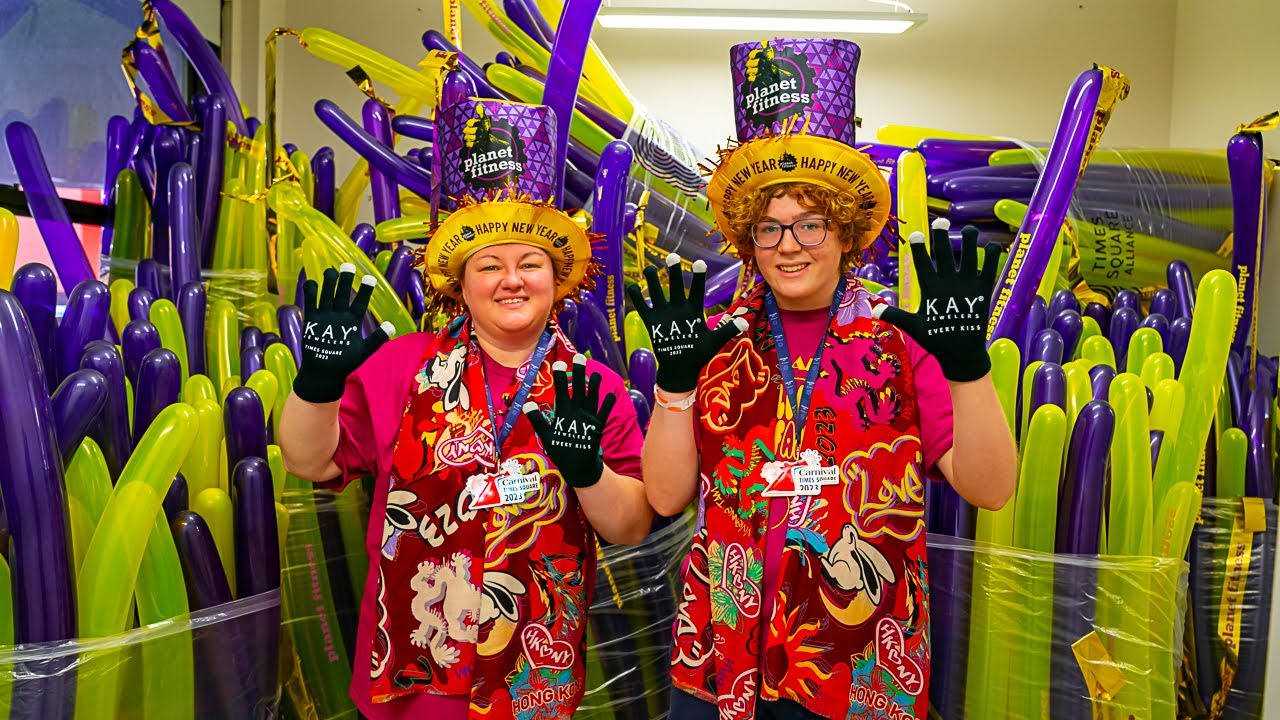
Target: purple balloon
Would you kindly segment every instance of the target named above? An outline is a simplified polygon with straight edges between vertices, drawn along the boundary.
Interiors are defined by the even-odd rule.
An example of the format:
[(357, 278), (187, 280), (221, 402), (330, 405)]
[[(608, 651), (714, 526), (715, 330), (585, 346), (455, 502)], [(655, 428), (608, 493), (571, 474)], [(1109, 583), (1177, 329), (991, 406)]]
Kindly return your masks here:
[(623, 266), (625, 241), (629, 230), (624, 221), (628, 179), (633, 157), (631, 147), (622, 141), (612, 141), (604, 149), (596, 175), (592, 230), (605, 236), (605, 249), (601, 256), (603, 284), (597, 284), (597, 289), (604, 301), (609, 333), (621, 353), (626, 351), (623, 335), (623, 324), (625, 313), (624, 270)]
[(609, 324), (601, 305), (592, 291), (583, 290), (580, 295), (581, 299), (578, 305), (577, 337), (587, 339), (586, 345), (592, 350), (592, 357), (607, 365), (626, 380), (627, 374), (626, 364), (619, 349), (610, 332)]
[(415, 272), (411, 265), (413, 260), (412, 251), (408, 245), (401, 245), (392, 252), (385, 274), (386, 280), (396, 291), (398, 297), (402, 298), (408, 293), (408, 277)]
[(871, 264), (861, 266), (857, 271), (857, 277), (877, 283), (882, 283), (884, 279), (881, 270), (877, 265)]
[(265, 460), (267, 449), (267, 440), (262, 401), (256, 392), (247, 387), (239, 386), (230, 391), (224, 401), (224, 427), (228, 467), (234, 467), (242, 460), (249, 457), (256, 457)]
[(435, 125), (433, 120), (414, 115), (396, 115), (392, 120), (392, 128), (395, 133), (412, 139), (431, 143), (435, 142)]
[[(259, 328), (251, 326), (245, 328), (241, 331), (239, 343), (239, 348), (241, 352), (250, 347), (262, 347), (262, 332)], [(244, 375), (246, 380), (248, 375)]]
[(1104, 78), (1102, 72), (1095, 67), (1080, 74), (1069, 91), (1062, 115), (1049, 150), (1044, 173), (1030, 201), (1027, 214), (993, 294), (996, 299), (993, 305), (990, 339), (1015, 338), (1046, 269), (1072, 197), (1083, 162), (1084, 152), (1091, 134), (1097, 103)]
[(189, 374), (205, 374), (204, 337), (207, 297), (203, 285), (199, 282), (191, 282), (184, 286), (177, 295), (177, 307), (184, 331)]
[(475, 96), (475, 85), (470, 76), (464, 70), (457, 69), (446, 72), (442, 82), (440, 107), (444, 108), (464, 101)]
[(946, 188), (954, 180), (962, 179), (997, 178), (1028, 178), (1034, 180), (1040, 178), (1039, 168), (1033, 164), (1021, 164), (1006, 166), (990, 166), (965, 168), (943, 173), (929, 173), (927, 180), (927, 190), (928, 196), (952, 199)]
[(183, 568), (189, 602), (193, 611), (208, 609), (231, 601), (231, 591), (211, 531), (203, 518), (194, 512), (181, 511), (172, 518), (172, 527)]
[(147, 290), (155, 300), (167, 296), (164, 285), (164, 279), (162, 275), (162, 268), (156, 260), (149, 258), (139, 262), (135, 268), (135, 287)]
[(1241, 287), (1237, 294), (1237, 323), (1232, 342), (1232, 349), (1243, 354), (1247, 345), (1253, 345), (1254, 315), (1257, 310), (1257, 275), (1261, 268), (1265, 227), (1263, 207), (1265, 202), (1266, 187), (1263, 180), (1263, 146), (1260, 131), (1238, 132), (1227, 143), (1227, 158), (1231, 181), (1233, 216), (1233, 256), (1232, 269)]
[(652, 407), (654, 400), (654, 390), (656, 383), (657, 362), (656, 358), (651, 351), (645, 348), (637, 348), (631, 352), (628, 370), (628, 375), (631, 388), (640, 392), (648, 405)]
[(263, 348), (256, 345), (244, 347), (241, 353), (240, 366), (241, 377), (245, 380), (251, 377), (256, 372), (263, 369), (264, 365), (264, 357)]
[(1110, 310), (1105, 306), (1096, 302), (1089, 302), (1084, 309), (1084, 316), (1093, 318), (1097, 323), (1101, 332), (1105, 336), (1110, 337)]
[(502, 6), (508, 20), (515, 24), (517, 28), (545, 50), (551, 50), (554, 33), (544, 36), (529, 14), (527, 6), (517, 0), (502, 0)]
[(253, 136), (241, 112), (240, 101), (231, 82), (216, 55), (202, 34), (173, 0), (155, 0), (152, 5), (165, 27), (167, 35), (173, 39), (185, 54), (210, 95), (222, 95), (226, 100), (227, 114), (241, 135)]
[(1047, 305), (1043, 298), (1037, 297), (1032, 300), (1020, 340), (1020, 351), (1024, 367), (1032, 361), (1035, 352), (1034, 345), (1036, 336), (1047, 326)]
[(564, 169), (570, 128), (590, 33), (602, 0), (567, 0), (554, 39), (543, 98), (543, 103), (551, 108), (556, 118), (557, 141), (555, 145), (556, 154), (552, 165), (556, 168), (555, 197), (563, 208)]
[(1135, 331), (1140, 326), (1141, 320), (1137, 311), (1129, 307), (1121, 306), (1114, 309), (1112, 314), (1108, 336), (1113, 347), (1116, 359), (1117, 368), (1126, 368), (1127, 355), (1130, 339)]
[(1117, 373), (1113, 368), (1104, 364), (1099, 364), (1092, 367), (1089, 372), (1093, 399), (1096, 400), (1107, 401), (1109, 398), (1109, 388)]
[(251, 455), (238, 462), (233, 471), (234, 498), (236, 523), (235, 541), (237, 572), (237, 590), (240, 597), (248, 597), (279, 588), (280, 576), (279, 550), (272, 479), (266, 460)]
[[(627, 123), (595, 104), (579, 96), (575, 102), (576, 109), (615, 139), (622, 139), (627, 133)], [(536, 80), (545, 87), (546, 75), (530, 65), (521, 65), (518, 69), (526, 76)], [(650, 148), (661, 156), (666, 154), (656, 145)]]
[(1112, 301), (1112, 306), (1113, 312), (1119, 308), (1126, 307), (1140, 313), (1141, 309), (1139, 293), (1131, 289), (1126, 288), (1118, 291)]
[(742, 269), (741, 262), (723, 269), (708, 278), (704, 308), (709, 308), (729, 303), (737, 286)]
[(24, 192), (31, 215), (35, 220), (63, 287), (70, 288), (86, 280), (96, 280), (97, 275), (91, 267), (62, 200), (58, 196), (36, 136), (31, 127), (21, 122), (13, 122), (4, 129), (11, 159)]
[(178, 163), (169, 171), (168, 192), (170, 257), (171, 265), (171, 287), (176, 290), (201, 279), (200, 273), (201, 261), (197, 232), (196, 199), (196, 183), (191, 166), (185, 163)]
[(419, 272), (410, 272), (408, 278), (408, 294), (411, 310), (415, 320), (420, 320), (426, 311), (426, 287), (423, 275)]
[(352, 232), (351, 236), (355, 245), (371, 258), (375, 257), (380, 249), (376, 240), (376, 232), (374, 227), (366, 223), (361, 223), (356, 225)]
[(572, 299), (567, 299), (563, 301), (563, 306), (557, 316), (557, 323), (568, 337), (572, 338), (576, 337), (578, 310), (577, 304)]
[(172, 481), (164, 499), (162, 505), (166, 520), (173, 521), (181, 513), (189, 510), (189, 492), (187, 482), (182, 474), (178, 473)]
[(891, 306), (897, 306), (899, 302), (898, 292), (892, 288), (885, 288), (876, 294), (883, 299)]
[(138, 72), (146, 83), (157, 106), (171, 119), (178, 122), (190, 122), (192, 118), (185, 104), (182, 91), (173, 75), (172, 70), (156, 49), (144, 40), (139, 39), (130, 44), (129, 48), (137, 67)]
[(1141, 327), (1148, 327), (1156, 330), (1162, 338), (1162, 347), (1168, 347), (1170, 336), (1170, 325), (1168, 320), (1164, 315), (1153, 312), (1145, 317), (1141, 323)]
[(1037, 368), (1033, 375), (1029, 411), (1029, 415), (1033, 415), (1038, 408), (1046, 404), (1051, 404), (1066, 409), (1066, 379), (1064, 371), (1060, 365), (1050, 362), (1046, 362)]
[(1075, 357), (1077, 346), (1083, 333), (1083, 320), (1080, 314), (1074, 309), (1066, 309), (1053, 316), (1051, 327), (1059, 333), (1063, 342), (1063, 357), (1068, 360)]
[[(113, 115), (108, 122), (106, 145), (106, 165), (103, 189), (105, 203), (108, 213), (113, 213), (115, 205), (114, 190), (116, 178), (127, 162), (126, 156), (129, 131), (129, 121), (120, 115)], [(110, 256), (113, 237), (113, 227), (110, 222), (103, 227), (101, 245), (101, 255)]]
[(0, 290), (0, 347), (5, 348), (6, 358), (0, 365), (0, 468), (0, 490), (3, 494), (9, 537), (9, 559), (12, 575), (14, 641), (19, 644), (58, 641), (75, 638), (76, 630), (66, 510), (61, 462), (51, 399), (33, 334), (15, 294)]
[(952, 202), (945, 216), (954, 224), (960, 224), (984, 222), (994, 222), (998, 221), (995, 210), (996, 199), (978, 199)]
[(376, 140), (367, 133), (330, 100), (322, 99), (315, 103), (315, 112), (322, 122), (360, 155), (369, 161), (370, 166), (390, 175), (398, 183), (425, 198), (431, 196), (431, 183), (429, 175)]
[(1158, 314), (1164, 316), (1169, 322), (1177, 317), (1177, 300), (1173, 292), (1167, 288), (1159, 288), (1154, 293), (1149, 305), (1150, 314)]
[[(369, 169), (375, 222), (380, 223), (387, 220), (401, 217), (401, 211), (397, 186), (392, 178), (371, 164)], [(372, 139), (393, 152), (394, 144), (389, 113), (379, 100), (369, 99), (364, 102), (362, 116), (364, 128)]]
[(155, 259), (162, 265), (170, 264), (169, 243), (169, 176), (173, 167), (180, 162), (182, 152), (179, 134), (175, 127), (162, 127), (157, 130), (152, 146), (152, 157), (156, 173), (152, 200), (152, 252)]
[(106, 338), (106, 327), (110, 319), (110, 293), (106, 285), (96, 280), (79, 283), (72, 291), (57, 332), (58, 361), (57, 376), (60, 380), (79, 368), (82, 351), (90, 342)]
[(1136, 206), (1128, 204), (1110, 203), (1094, 199), (1087, 199), (1079, 204), (1079, 209), (1084, 218), (1093, 224), (1104, 227), (1114, 226), (1210, 251), (1216, 251), (1226, 238), (1224, 232), (1181, 221), (1163, 214), (1146, 212), (1141, 208), (1153, 206), (1164, 207), (1187, 208), (1188, 204), (1181, 204), (1174, 199), (1160, 198), (1154, 203), (1149, 199)]
[(1270, 499), (1274, 496), (1273, 460), (1270, 428), (1274, 425), (1271, 415), (1271, 399), (1266, 391), (1258, 390), (1253, 393), (1249, 403), (1245, 420), (1245, 430), (1250, 442), (1246, 467), (1245, 490), (1246, 496)]
[(311, 159), (311, 166), (314, 183), (313, 205), (330, 219), (334, 218), (336, 191), (336, 172), (333, 149), (327, 146), (322, 146)]
[(64, 465), (68, 463), (105, 406), (108, 394), (107, 379), (96, 370), (82, 369), (68, 374), (51, 397), (53, 415), (61, 458)]
[(651, 406), (644, 396), (639, 390), (632, 388), (628, 392), (629, 397), (636, 412), (638, 423), (642, 433), (646, 433), (651, 414)]
[(516, 58), (506, 51), (499, 51), (495, 56), (495, 61), (501, 64), (507, 65), (514, 68), (518, 66)]
[(1163, 430), (1151, 430), (1149, 433), (1149, 442), (1151, 462), (1151, 467), (1153, 471), (1156, 466), (1162, 444), (1164, 434)]
[(1049, 303), (1048, 310), (1049, 317), (1056, 317), (1065, 310), (1069, 309), (1079, 314), (1080, 308), (1079, 301), (1071, 290), (1063, 289), (1054, 293)]
[(182, 385), (181, 369), (177, 356), (166, 348), (156, 348), (147, 353), (143, 358), (137, 370), (133, 431), (133, 440), (135, 446), (145, 434), (151, 423), (161, 410), (179, 401)]
[(29, 327), (39, 351), (38, 357), (42, 372), (51, 384), (46, 390), (52, 390), (57, 371), (56, 343), (58, 322), (56, 317), (57, 295), (57, 280), (52, 270), (46, 266), (36, 263), (29, 263), (16, 270), (12, 280), (12, 291), (29, 321)]
[(137, 319), (132, 321), (126, 326), (122, 335), (122, 348), (126, 373), (136, 392), (139, 388), (139, 372), (146, 356), (154, 350), (162, 348), (158, 331), (150, 321), (143, 319)]
[(1244, 369), (1244, 361), (1235, 350), (1230, 350), (1228, 356), (1225, 377), (1227, 392), (1232, 415), (1229, 419), (1232, 425), (1242, 429), (1246, 427), (1246, 405), (1249, 400), (1247, 388), (1248, 379)]
[(149, 320), (150, 307), (154, 301), (154, 296), (148, 289), (140, 287), (135, 287), (129, 294), (127, 301), (130, 320)]
[[(282, 342), (288, 347), (296, 364), (300, 366), (302, 356), (301, 351), (301, 342), (303, 327), (303, 313), (297, 305), (282, 305), (277, 310), (277, 321)], [(283, 393), (286, 389), (280, 388)]]
[(1051, 328), (1045, 328), (1036, 334), (1032, 342), (1031, 355), (1031, 361), (1038, 360), (1047, 363), (1061, 364), (1064, 360), (1064, 339), (1057, 331)]
[(1183, 260), (1174, 260), (1167, 266), (1167, 282), (1177, 301), (1176, 317), (1182, 317), (1191, 318), (1194, 310), (1195, 298), (1195, 288), (1189, 266)]
[(1182, 365), (1188, 346), (1192, 323), (1190, 317), (1179, 317), (1170, 323), (1169, 340), (1166, 346), (1166, 352), (1173, 358), (1176, 368), (1180, 374)]
[(1077, 418), (1072, 432), (1062, 493), (1062, 511), (1059, 515), (1056, 538), (1056, 552), (1083, 555), (1096, 555), (1099, 551), (1104, 489), (1109, 451), (1115, 428), (1115, 413), (1106, 402), (1094, 400), (1085, 405)]
[(112, 477), (117, 479), (132, 452), (133, 446), (130, 430), (124, 365), (116, 348), (107, 341), (97, 341), (87, 346), (81, 361), (82, 368), (95, 371), (104, 377), (108, 391), (104, 408), (90, 430), (90, 434), (101, 449)]
[(1000, 150), (1017, 149), (1018, 145), (1011, 141), (955, 140), (932, 138), (927, 138), (920, 141), (917, 146), (926, 158), (951, 165), (968, 166), (986, 166), (992, 153)]

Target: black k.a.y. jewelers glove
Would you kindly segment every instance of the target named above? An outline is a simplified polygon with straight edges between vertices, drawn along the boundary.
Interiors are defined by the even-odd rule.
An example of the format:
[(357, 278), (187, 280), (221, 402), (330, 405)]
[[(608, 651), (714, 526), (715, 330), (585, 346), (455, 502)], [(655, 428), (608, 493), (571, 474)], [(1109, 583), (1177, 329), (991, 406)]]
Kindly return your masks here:
[(585, 379), (586, 356), (577, 353), (573, 360), (572, 393), (566, 375), (566, 365), (561, 361), (552, 366), (555, 386), (555, 404), (552, 422), (547, 421), (536, 402), (528, 402), (521, 408), (532, 424), (548, 457), (568, 484), (578, 488), (592, 486), (600, 480), (604, 470), (601, 447), (605, 424), (617, 398), (611, 393), (599, 400), (600, 373), (592, 373), (589, 383)]
[(648, 330), (657, 364), (656, 387), (669, 393), (680, 393), (695, 390), (700, 370), (730, 339), (746, 330), (746, 321), (740, 318), (711, 329), (705, 321), (703, 304), (705, 292), (706, 264), (701, 260), (694, 262), (691, 285), (686, 299), (680, 257), (672, 252), (666, 260), (671, 298), (664, 296), (657, 269), (651, 266), (644, 269), (652, 305), (646, 302), (637, 284), (628, 285), (627, 291), (637, 312)]
[(302, 357), (292, 390), (302, 400), (314, 403), (332, 402), (341, 399), (346, 378), (394, 333), (394, 326), (386, 321), (368, 337), (362, 337), (361, 326), (376, 282), (372, 276), (365, 276), (355, 297), (351, 300), (351, 291), (356, 267), (345, 262), (338, 271), (330, 267), (324, 273), (324, 283), (317, 298), (317, 283), (309, 278), (304, 285), (304, 330), (302, 338)]
[(895, 307), (880, 305), (873, 311), (874, 315), (899, 327), (936, 358), (946, 379), (955, 382), (965, 382), (980, 379), (990, 371), (991, 365), (986, 346), (986, 332), (990, 302), (1001, 248), (995, 242), (985, 245), (982, 270), (977, 267), (977, 239), (980, 231), (974, 226), (965, 226), (962, 231), (961, 265), (957, 271), (948, 234), (949, 222), (940, 218), (932, 225), (933, 259), (926, 252), (923, 233), (913, 233), (909, 239), (920, 288), (921, 304), (918, 312), (910, 313)]

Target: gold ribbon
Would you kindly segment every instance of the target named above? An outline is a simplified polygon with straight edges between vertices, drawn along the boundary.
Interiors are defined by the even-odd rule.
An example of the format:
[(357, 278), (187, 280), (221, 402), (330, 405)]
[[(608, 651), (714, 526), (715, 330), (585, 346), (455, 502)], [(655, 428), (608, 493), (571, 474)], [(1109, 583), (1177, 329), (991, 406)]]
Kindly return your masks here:
[(1225, 705), (1237, 668), (1243, 609), (1244, 594), (1252, 561), (1253, 534), (1266, 531), (1266, 508), (1261, 498), (1242, 498), (1234, 518), (1219, 609), (1218, 633), (1225, 650), (1220, 669), (1222, 684), (1211, 701), (1210, 718), (1222, 718)]
[(1094, 152), (1098, 146), (1107, 124), (1117, 104), (1127, 98), (1130, 91), (1130, 83), (1123, 73), (1108, 67), (1095, 64), (1095, 68), (1102, 73), (1103, 83), (1093, 116), (1093, 120), (1087, 145), (1083, 154), (1078, 177), (1082, 177)]
[(166, 125), (184, 127), (192, 127), (196, 123), (175, 121), (141, 90), (137, 84), (138, 68), (131, 50), (135, 43), (140, 41), (146, 43), (158, 52), (163, 52), (163, 46), (153, 5), (149, 1), (142, 4), (143, 18), (132, 40), (121, 50), (121, 67), (127, 83), (144, 117), (153, 125)]
[(1122, 672), (1118, 663), (1111, 657), (1102, 640), (1095, 631), (1083, 637), (1072, 645), (1072, 650), (1093, 700), (1107, 702), (1114, 698), (1128, 683)]
[(443, 6), (443, 15), (446, 33), (446, 36), (455, 48), (460, 51), (462, 48), (462, 42), (461, 35), (462, 29), (460, 0), (442, 0)]
[(1248, 123), (1245, 123), (1237, 126), (1236, 133), (1249, 132), (1262, 132), (1275, 129), (1280, 126), (1280, 111), (1272, 111)]

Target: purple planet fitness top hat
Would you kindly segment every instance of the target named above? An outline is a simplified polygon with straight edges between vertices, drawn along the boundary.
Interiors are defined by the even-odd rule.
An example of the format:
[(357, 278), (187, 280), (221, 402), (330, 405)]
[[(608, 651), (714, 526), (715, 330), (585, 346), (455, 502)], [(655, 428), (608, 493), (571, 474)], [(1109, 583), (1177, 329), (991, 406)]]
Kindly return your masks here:
[(856, 77), (861, 51), (855, 42), (837, 39), (775, 39), (766, 41), (738, 44), (730, 50), (737, 136), (739, 143), (764, 135), (785, 132), (785, 124), (796, 123), (793, 132), (799, 132), (807, 120), (807, 133), (832, 139), (854, 147), (856, 127), (855, 112)]
[(553, 165), (556, 122), (554, 115), (548, 107), (474, 98), (445, 107), (440, 111), (438, 121), (442, 150), (443, 190), (450, 197), (468, 196), (479, 199), (489, 197), (492, 192), (503, 197), (510, 183), (517, 193), (537, 202), (550, 202), (554, 191), (555, 174)]

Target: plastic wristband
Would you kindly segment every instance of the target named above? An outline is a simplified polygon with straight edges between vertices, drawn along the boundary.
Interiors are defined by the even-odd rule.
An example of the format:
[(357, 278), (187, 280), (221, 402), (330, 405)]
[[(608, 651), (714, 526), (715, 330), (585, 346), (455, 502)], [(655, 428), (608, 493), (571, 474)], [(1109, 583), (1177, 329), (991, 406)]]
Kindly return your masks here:
[(672, 402), (665, 399), (663, 395), (660, 391), (655, 390), (655, 403), (658, 407), (675, 412), (681, 412), (686, 411), (692, 407), (696, 401), (696, 393), (690, 393), (687, 397), (682, 400)]

